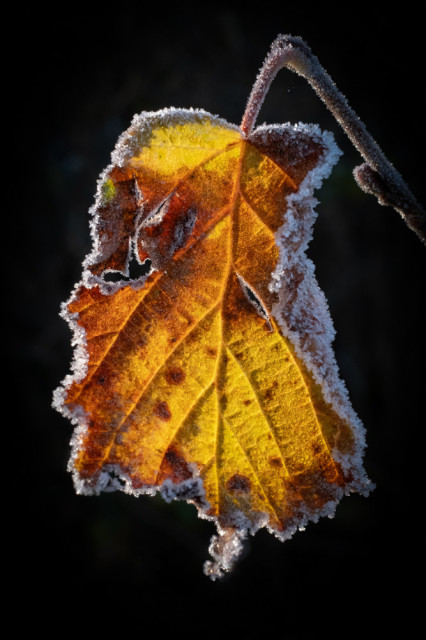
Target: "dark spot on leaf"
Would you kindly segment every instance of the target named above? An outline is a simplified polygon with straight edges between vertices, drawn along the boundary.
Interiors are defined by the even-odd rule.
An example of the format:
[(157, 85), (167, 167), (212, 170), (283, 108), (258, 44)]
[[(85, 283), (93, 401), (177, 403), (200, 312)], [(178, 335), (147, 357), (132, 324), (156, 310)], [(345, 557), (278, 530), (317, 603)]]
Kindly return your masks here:
[(185, 459), (174, 446), (170, 446), (167, 450), (165, 454), (161, 468), (161, 471), (164, 477), (171, 477), (174, 482), (181, 482), (192, 477), (193, 475)]
[(251, 489), (251, 485), (250, 481), (247, 477), (237, 473), (232, 476), (226, 483), (226, 487), (230, 492), (241, 493), (248, 493)]
[(274, 381), (271, 386), (267, 389), (265, 391), (265, 399), (269, 400), (275, 395), (274, 391), (278, 386), (278, 385), (277, 381)]
[(245, 401), (244, 399), (243, 404), (246, 406), (250, 405), (252, 402), (252, 400), (248, 399), (246, 400)]
[(277, 468), (279, 468), (283, 466), (283, 462), (282, 462), (281, 458), (277, 457), (272, 457), (270, 458), (269, 459), (269, 463), (273, 466)]
[(172, 415), (168, 406), (167, 402), (163, 401), (159, 401), (154, 405), (153, 412), (157, 417), (164, 421), (168, 421), (170, 420)]
[(168, 384), (177, 385), (181, 384), (185, 378), (185, 373), (181, 368), (177, 366), (173, 366), (168, 369), (165, 374), (166, 380)]
[(216, 357), (217, 353), (217, 349), (211, 347), (207, 347), (206, 351), (208, 356), (212, 357)]

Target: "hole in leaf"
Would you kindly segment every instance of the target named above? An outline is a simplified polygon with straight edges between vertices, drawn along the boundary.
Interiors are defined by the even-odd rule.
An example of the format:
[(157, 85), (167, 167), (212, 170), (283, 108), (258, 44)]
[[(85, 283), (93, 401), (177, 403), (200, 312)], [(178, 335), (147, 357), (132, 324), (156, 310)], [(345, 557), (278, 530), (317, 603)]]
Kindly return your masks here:
[(113, 271), (107, 272), (103, 274), (103, 279), (105, 282), (114, 283), (122, 281), (134, 281), (146, 276), (150, 273), (152, 264), (150, 259), (146, 259), (141, 265), (134, 257), (129, 263), (127, 276), (119, 271)]
[(240, 274), (237, 273), (237, 275), (241, 288), (247, 299), (253, 306), (261, 317), (266, 320), (268, 324), (271, 331), (273, 330), (269, 317), (269, 314), (266, 308), (261, 299)]

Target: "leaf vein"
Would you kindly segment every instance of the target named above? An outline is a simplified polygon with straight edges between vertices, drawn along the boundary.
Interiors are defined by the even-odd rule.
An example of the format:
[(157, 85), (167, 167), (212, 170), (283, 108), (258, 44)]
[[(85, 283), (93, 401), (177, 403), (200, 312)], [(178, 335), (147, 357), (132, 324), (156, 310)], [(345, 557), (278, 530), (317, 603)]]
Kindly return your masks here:
[(280, 446), (276, 438), (274, 428), (269, 418), (264, 410), (257, 392), (253, 384), (242, 365), (228, 345), (227, 350), (233, 359), (236, 363), (249, 384), (252, 391), (261, 414), (265, 421), (271, 433), (280, 454), (281, 459), (285, 470), (288, 476), (290, 475)]
[(156, 476), (154, 484), (158, 484), (157, 483), (158, 476), (165, 456), (168, 449), (171, 445), (175, 439), (177, 435), (183, 426), (188, 417), (201, 401), (212, 387), (214, 386), (215, 380), (213, 379), (211, 383), (207, 387), (203, 388), (193, 403), (189, 408), (179, 424), (177, 426), (175, 430), (169, 440), (168, 445), (164, 449)]
[[(74, 401), (79, 397), (83, 390), (85, 386), (89, 383), (97, 369), (103, 362), (121, 334), (127, 325), (132, 320), (132, 316), (136, 313), (143, 301), (146, 296), (162, 274), (158, 273), (158, 276), (155, 277), (149, 287), (145, 290), (146, 289), (141, 290), (142, 295), (141, 298), (138, 298), (136, 304), (129, 312), (116, 332), (116, 336), (111, 342), (107, 350), (100, 361), (87, 378), (84, 385), (80, 390)], [(96, 301), (93, 303), (96, 304)]]
[(272, 229), (263, 219), (253, 206), (247, 199), (243, 192), (241, 190), (240, 192), (240, 196), (241, 198), (252, 212), (254, 213), (256, 217), (259, 221), (274, 237), (274, 242), (275, 240), (275, 233)]
[(220, 303), (220, 299), (216, 304), (207, 311), (202, 317), (198, 319), (182, 337), (174, 343), (173, 347), (162, 362), (152, 374), (132, 404), (131, 408), (127, 411), (121, 421), (114, 428), (111, 443), (106, 449), (105, 454), (102, 460), (99, 464), (100, 467), (108, 456), (111, 449), (114, 445), (118, 434), (120, 430), (126, 422), (127, 420), (139, 404), (143, 396), (149, 388), (157, 376), (165, 366), (176, 350), (188, 337), (210, 313), (214, 312)]
[(253, 465), (247, 452), (242, 445), (238, 436), (232, 427), (232, 425), (226, 420), (228, 426), (236, 439), (238, 444), (252, 471), (257, 481), (262, 492), (276, 517), (278, 522), (282, 522), (277, 512), (275, 507), (272, 502), (265, 490), (261, 481)]

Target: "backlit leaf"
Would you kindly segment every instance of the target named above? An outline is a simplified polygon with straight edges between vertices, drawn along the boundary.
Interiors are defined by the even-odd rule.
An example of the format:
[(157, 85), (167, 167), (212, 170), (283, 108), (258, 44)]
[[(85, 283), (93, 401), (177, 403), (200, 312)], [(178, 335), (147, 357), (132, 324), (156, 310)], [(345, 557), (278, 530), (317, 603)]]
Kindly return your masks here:
[[(193, 501), (202, 516), (215, 520), (220, 534), (210, 547), (214, 559), (205, 569), (213, 578), (231, 566), (245, 535), (264, 526), (283, 539), (318, 516), (331, 514), (342, 495), (354, 491), (367, 493), (369, 483), (362, 468), (363, 432), (338, 375), (331, 344), (334, 335), (325, 300), (315, 280), (313, 264), (304, 256), (314, 218), (312, 193), (328, 175), (339, 154), (330, 135), (311, 125), (262, 126), (246, 137), (239, 128), (202, 111), (169, 109), (156, 113), (141, 113), (119, 140), (110, 165), (100, 178), (92, 226), (94, 249), (84, 262), (84, 274), (63, 311), (74, 331), (77, 348), (73, 373), (56, 393), (56, 406), (76, 423), (71, 464), (78, 493), (90, 493), (118, 489), (138, 495), (160, 490), (166, 500), (177, 498)], [(135, 279), (131, 274), (135, 261), (145, 265), (147, 274)]]

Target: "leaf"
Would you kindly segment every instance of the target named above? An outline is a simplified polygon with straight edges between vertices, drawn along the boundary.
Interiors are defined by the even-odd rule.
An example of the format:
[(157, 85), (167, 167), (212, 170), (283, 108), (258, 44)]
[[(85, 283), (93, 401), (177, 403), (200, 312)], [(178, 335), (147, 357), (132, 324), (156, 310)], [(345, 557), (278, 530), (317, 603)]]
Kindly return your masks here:
[[(214, 578), (232, 566), (245, 536), (265, 526), (283, 540), (321, 515), (331, 515), (343, 494), (355, 491), (366, 493), (370, 485), (360, 464), (365, 437), (337, 371), (331, 344), (334, 334), (325, 299), (316, 282), (313, 264), (304, 256), (315, 215), (313, 194), (340, 155), (331, 135), (309, 125), (261, 126), (247, 138), (239, 128), (203, 111), (171, 109), (138, 115), (121, 138), (99, 183), (92, 227), (94, 250), (85, 260), (83, 277), (63, 311), (74, 332), (77, 347), (73, 373), (56, 393), (56, 407), (77, 424), (70, 465), (78, 492), (91, 494), (118, 489), (137, 495), (160, 490), (165, 499), (184, 499), (194, 503), (202, 516), (215, 521), (219, 534), (210, 547), (215, 562), (206, 563), (206, 572)], [(147, 273), (135, 279), (129, 275), (134, 260), (145, 265)]]

